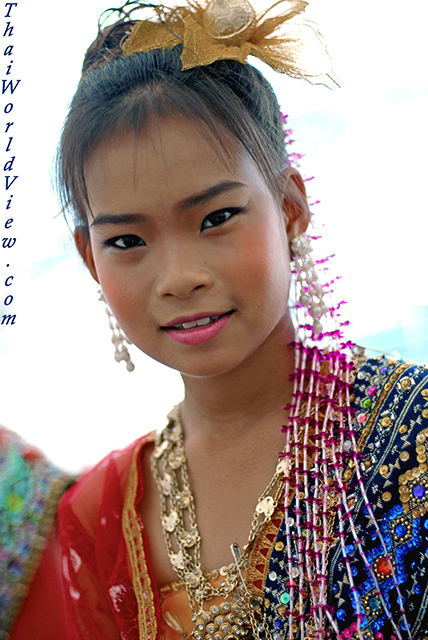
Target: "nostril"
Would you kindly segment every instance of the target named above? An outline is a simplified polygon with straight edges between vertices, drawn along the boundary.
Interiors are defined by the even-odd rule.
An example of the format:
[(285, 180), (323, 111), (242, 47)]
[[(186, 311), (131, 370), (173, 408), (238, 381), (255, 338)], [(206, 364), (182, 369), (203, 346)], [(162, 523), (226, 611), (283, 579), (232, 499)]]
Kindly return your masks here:
[(173, 261), (163, 270), (159, 273), (156, 288), (157, 295), (161, 297), (172, 296), (183, 298), (188, 297), (191, 293), (211, 286), (213, 282), (212, 274), (207, 270), (197, 268), (190, 258), (187, 265), (177, 264), (177, 260)]

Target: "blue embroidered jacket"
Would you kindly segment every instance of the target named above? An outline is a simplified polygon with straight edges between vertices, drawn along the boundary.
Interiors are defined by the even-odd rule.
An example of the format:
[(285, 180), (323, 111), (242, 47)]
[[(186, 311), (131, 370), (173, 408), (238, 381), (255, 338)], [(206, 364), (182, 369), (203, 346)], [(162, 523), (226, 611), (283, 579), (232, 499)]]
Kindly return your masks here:
[[(360, 610), (362, 637), (366, 640), (382, 640), (407, 639), (409, 629), (413, 640), (428, 640), (428, 467), (427, 460), (428, 438), (428, 368), (410, 363), (393, 361), (384, 357), (367, 359), (357, 372), (351, 400), (355, 411), (355, 426), (361, 458), (361, 470), (367, 495), (393, 567), (401, 599), (394, 583), (394, 576), (375, 527), (367, 511), (351, 461), (343, 476), (348, 483), (357, 537), (376, 577), (378, 589), (358, 550), (349, 523), (344, 533), (345, 560), (341, 544), (335, 544), (330, 551), (328, 571), (328, 593), (332, 614), (343, 638), (357, 638), (356, 623), (358, 609)], [(281, 605), (289, 602), (288, 592), (282, 592), (288, 572), (284, 562), (285, 526), (282, 522), (272, 552), (265, 587), (265, 606), (272, 626), (276, 627), (278, 639), (282, 638), (286, 623), (280, 614)], [(326, 636), (335, 636), (332, 629), (327, 629)]]

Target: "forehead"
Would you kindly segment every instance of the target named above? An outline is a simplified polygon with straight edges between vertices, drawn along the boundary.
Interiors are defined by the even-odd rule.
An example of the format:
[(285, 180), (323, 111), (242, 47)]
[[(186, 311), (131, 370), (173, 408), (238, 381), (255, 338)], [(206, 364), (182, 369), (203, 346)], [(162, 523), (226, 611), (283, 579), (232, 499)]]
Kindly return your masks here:
[(85, 168), (85, 176), (89, 199), (92, 211), (134, 208), (136, 198), (144, 199), (145, 206), (165, 206), (199, 192), (222, 180), (257, 181), (263, 180), (254, 162), (236, 139), (227, 132), (221, 132), (221, 138), (216, 138), (204, 128), (182, 118), (172, 118), (151, 123), (150, 127), (139, 134), (129, 133), (116, 135), (100, 144), (88, 158)]

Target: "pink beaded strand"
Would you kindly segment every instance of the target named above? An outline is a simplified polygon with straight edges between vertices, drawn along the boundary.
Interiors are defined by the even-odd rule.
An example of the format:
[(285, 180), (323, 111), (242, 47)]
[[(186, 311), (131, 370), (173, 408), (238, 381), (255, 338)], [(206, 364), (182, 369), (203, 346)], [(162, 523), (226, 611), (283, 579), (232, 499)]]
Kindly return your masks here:
[[(329, 307), (327, 320), (331, 327), (321, 327), (316, 314), (311, 317), (307, 307), (299, 301), (295, 277), (295, 303), (297, 335), (295, 346), (295, 367), (292, 404), (287, 407), (289, 411), (288, 423), (283, 428), (286, 437), (284, 456), (286, 460), (284, 509), (285, 513), (286, 558), (289, 580), (288, 639), (293, 640), (295, 618), (299, 619), (298, 632), (301, 640), (312, 637), (322, 640), (325, 618), (336, 637), (341, 638), (338, 625), (327, 604), (327, 570), (329, 543), (329, 523), (328, 518), (329, 494), (335, 493), (337, 501), (339, 543), (356, 611), (356, 621), (351, 625), (359, 640), (363, 640), (360, 620), (364, 618), (345, 543), (345, 524), (349, 528), (356, 547), (373, 582), (377, 596), (398, 640), (403, 640), (382, 595), (377, 577), (365, 554), (357, 533), (349, 502), (348, 488), (343, 479), (344, 463), (350, 457), (345, 448), (345, 434), (352, 447), (350, 454), (365, 507), (378, 536), (386, 559), (390, 567), (404, 624), (410, 640), (411, 636), (395, 571), (388, 554), (386, 545), (368, 499), (361, 474), (350, 399), (350, 372), (353, 367), (350, 351), (354, 345), (343, 339), (343, 330), (350, 322), (339, 320), (343, 301)], [(300, 278), (301, 289), (312, 295), (311, 286), (318, 299), (331, 294), (336, 278), (320, 285), (314, 278), (315, 267), (319, 267), (326, 278), (327, 264), (332, 255), (324, 259), (306, 262), (306, 269), (312, 270), (308, 280)], [(306, 581), (311, 595), (310, 613), (314, 621), (314, 634), (308, 632), (305, 623), (303, 590)], [(290, 507), (293, 488), (295, 492), (295, 525), (298, 557), (293, 553)], [(313, 414), (314, 434), (312, 470), (313, 490), (308, 486), (310, 473), (308, 455), (310, 436), (311, 414)], [(298, 597), (299, 615), (294, 614), (295, 583), (293, 579), (296, 559), (298, 567)], [(285, 142), (289, 144), (292, 130), (287, 127), (287, 118), (283, 117)], [(298, 168), (299, 154), (288, 154), (290, 164)], [(328, 364), (328, 374), (322, 373), (322, 363)], [(305, 263), (296, 261), (293, 273)], [(313, 241), (320, 236), (312, 236)], [(299, 495), (303, 491), (304, 500)], [(322, 290), (321, 297), (316, 294)]]

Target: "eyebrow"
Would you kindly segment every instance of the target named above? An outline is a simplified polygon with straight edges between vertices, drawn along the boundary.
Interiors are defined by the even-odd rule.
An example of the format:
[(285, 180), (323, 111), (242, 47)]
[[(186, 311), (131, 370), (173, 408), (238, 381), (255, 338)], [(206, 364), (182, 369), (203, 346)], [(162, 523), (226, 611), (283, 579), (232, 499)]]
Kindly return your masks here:
[(139, 222), (143, 222), (147, 219), (143, 214), (137, 213), (132, 213), (128, 214), (104, 214), (97, 216), (89, 226), (92, 227), (106, 224), (119, 225), (129, 225), (134, 224)]
[[(188, 197), (178, 203), (178, 209), (182, 211), (204, 204), (221, 194), (240, 187), (247, 187), (246, 184), (236, 181), (232, 181), (226, 180), (212, 186), (200, 193)], [(131, 213), (127, 214), (102, 214), (95, 218), (91, 224), (91, 227), (105, 224), (122, 225), (131, 225), (140, 222), (146, 221), (147, 217), (141, 213)]]
[(181, 201), (178, 205), (178, 209), (182, 211), (208, 202), (220, 194), (241, 187), (246, 187), (246, 184), (236, 181), (225, 180), (215, 185), (198, 194), (193, 195)]

